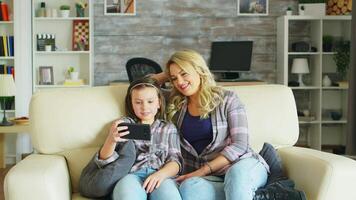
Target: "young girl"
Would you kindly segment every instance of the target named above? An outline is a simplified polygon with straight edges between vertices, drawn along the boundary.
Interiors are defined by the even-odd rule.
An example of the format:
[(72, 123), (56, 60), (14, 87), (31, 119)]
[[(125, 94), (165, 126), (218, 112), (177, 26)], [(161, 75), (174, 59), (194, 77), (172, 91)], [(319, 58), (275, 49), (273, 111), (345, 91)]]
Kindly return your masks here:
[(170, 177), (177, 175), (181, 168), (182, 158), (180, 152), (180, 147), (179, 136), (176, 127), (171, 123), (164, 121), (165, 101), (163, 96), (159, 88), (153, 79), (148, 78), (144, 78), (131, 83), (127, 91), (125, 104), (127, 117), (123, 117), (112, 124), (110, 131), (104, 144), (99, 153), (99, 160), (104, 161), (112, 162), (117, 159), (118, 155), (115, 151), (116, 142), (125, 142), (128, 140), (121, 138), (125, 135), (130, 134), (126, 126), (117, 126), (122, 123), (134, 123), (149, 124), (151, 127), (151, 141), (137, 140), (133, 140), (136, 148), (136, 160), (129, 174), (122, 178), (116, 185), (113, 192), (113, 199), (128, 199), (132, 200), (139, 199), (145, 199), (149, 196), (150, 199), (181, 199), (176, 183)]

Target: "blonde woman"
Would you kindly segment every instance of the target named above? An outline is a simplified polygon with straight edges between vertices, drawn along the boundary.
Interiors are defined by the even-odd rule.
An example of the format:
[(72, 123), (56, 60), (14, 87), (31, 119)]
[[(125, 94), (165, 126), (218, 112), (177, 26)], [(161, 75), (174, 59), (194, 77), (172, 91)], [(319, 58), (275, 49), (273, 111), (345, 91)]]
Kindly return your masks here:
[(269, 168), (263, 158), (256, 153), (250, 148), (246, 113), (244, 106), (235, 92), (229, 91), (217, 86), (211, 73), (208, 68), (206, 63), (200, 54), (191, 50), (183, 50), (173, 54), (167, 63), (166, 68), (166, 72), (152, 76), (162, 83), (169, 79), (174, 87), (171, 92), (170, 101), (167, 108), (168, 118), (175, 123), (179, 130), (181, 138), (181, 150), (184, 161), (183, 174), (176, 179), (180, 183), (179, 190), (183, 200), (190, 199), (198, 200), (223, 199), (231, 200), (235, 199), (244, 200), (252, 200), (255, 191), (260, 187), (264, 186), (267, 180)]

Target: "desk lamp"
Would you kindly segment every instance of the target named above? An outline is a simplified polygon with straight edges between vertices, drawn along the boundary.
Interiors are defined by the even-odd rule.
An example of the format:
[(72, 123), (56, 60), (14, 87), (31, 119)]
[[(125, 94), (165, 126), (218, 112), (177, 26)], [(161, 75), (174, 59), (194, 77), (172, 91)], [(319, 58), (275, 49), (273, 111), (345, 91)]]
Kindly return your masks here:
[(6, 108), (5, 104), (6, 100), (6, 97), (10, 97), (15, 96), (16, 89), (15, 88), (15, 83), (12, 75), (10, 74), (0, 74), (0, 97), (3, 97), (3, 103), (2, 101), (3, 109), (3, 119), (1, 123), (0, 121), (0, 126), (12, 126), (13, 124), (13, 123), (8, 121), (6, 117)]
[(309, 72), (308, 62), (307, 58), (294, 58), (293, 61), (292, 66), (291, 73), (298, 74), (298, 78), (299, 86), (305, 86), (305, 84), (303, 82), (302, 75), (304, 74), (308, 74)]

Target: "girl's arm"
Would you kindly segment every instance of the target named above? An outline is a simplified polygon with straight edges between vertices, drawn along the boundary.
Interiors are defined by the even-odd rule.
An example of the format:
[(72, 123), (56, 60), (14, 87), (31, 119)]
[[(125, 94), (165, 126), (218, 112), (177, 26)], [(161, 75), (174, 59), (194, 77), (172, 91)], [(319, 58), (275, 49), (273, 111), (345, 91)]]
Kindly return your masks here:
[(173, 161), (171, 161), (164, 165), (164, 167), (159, 170), (148, 177), (146, 179), (143, 184), (143, 188), (145, 189), (147, 193), (151, 193), (154, 189), (158, 188), (163, 181), (167, 178), (174, 176), (179, 172), (179, 165), (177, 162)]
[(127, 130), (127, 126), (119, 126), (118, 128), (118, 124), (125, 122), (122, 120), (117, 120), (112, 123), (112, 124), (108, 135), (105, 141), (103, 146), (100, 150), (99, 155), (99, 159), (104, 160), (110, 158), (115, 150), (116, 144), (118, 142), (122, 142), (127, 141), (126, 139), (122, 139), (121, 137), (128, 134), (129, 132), (130, 131), (125, 131), (123, 130)]
[(180, 141), (177, 128), (176, 128), (174, 124), (169, 123), (163, 130), (163, 134), (162, 137), (168, 137), (167, 141), (168, 143), (168, 154), (166, 160), (165, 158), (165, 163), (166, 163), (162, 168), (155, 173), (146, 178), (143, 185), (147, 193), (153, 192), (152, 191), (156, 188), (158, 188), (163, 181), (167, 178), (172, 177), (178, 174), (179, 171), (181, 171), (183, 159), (181, 155), (180, 145)]

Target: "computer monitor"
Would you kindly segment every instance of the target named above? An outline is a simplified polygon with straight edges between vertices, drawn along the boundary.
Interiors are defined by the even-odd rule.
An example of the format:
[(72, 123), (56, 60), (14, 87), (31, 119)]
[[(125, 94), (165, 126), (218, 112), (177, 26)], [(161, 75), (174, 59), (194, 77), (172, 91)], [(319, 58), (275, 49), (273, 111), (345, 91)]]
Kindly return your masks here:
[(250, 71), (252, 53), (253, 41), (218, 41), (216, 42), (212, 42), (211, 48), (211, 52), (210, 63), (209, 67), (212, 72), (218, 72), (223, 73), (223, 78), (239, 78), (239, 72), (246, 72)]

